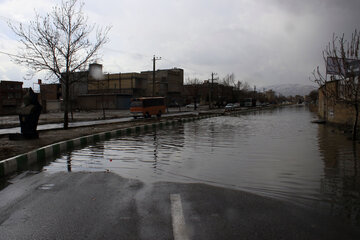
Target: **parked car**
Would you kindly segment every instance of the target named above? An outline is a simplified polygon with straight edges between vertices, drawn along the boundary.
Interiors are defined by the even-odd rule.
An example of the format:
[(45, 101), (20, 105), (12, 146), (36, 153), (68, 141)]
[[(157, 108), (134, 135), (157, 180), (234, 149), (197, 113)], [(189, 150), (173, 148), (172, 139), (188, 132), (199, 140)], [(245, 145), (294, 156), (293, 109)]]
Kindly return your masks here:
[(194, 104), (192, 103), (185, 106), (187, 108), (194, 108)]
[(225, 110), (228, 111), (234, 110), (234, 105), (235, 104), (229, 103), (225, 106)]

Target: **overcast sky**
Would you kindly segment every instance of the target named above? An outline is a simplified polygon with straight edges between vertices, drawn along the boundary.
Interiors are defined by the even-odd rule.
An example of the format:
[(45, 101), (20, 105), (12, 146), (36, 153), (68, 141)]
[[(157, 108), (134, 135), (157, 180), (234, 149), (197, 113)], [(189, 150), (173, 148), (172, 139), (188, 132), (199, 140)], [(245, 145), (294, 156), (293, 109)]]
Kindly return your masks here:
[[(157, 69), (184, 68), (186, 78), (209, 79), (213, 71), (221, 78), (230, 73), (234, 73), (236, 80), (246, 81), (251, 85), (261, 87), (276, 84), (296, 83), (306, 85), (313, 84), (309, 80), (312, 70), (319, 65), (323, 67), (322, 51), (334, 33), (350, 35), (356, 28), (360, 29), (360, 0), (196, 0), (86, 0), (83, 12), (88, 15), (90, 22), (103, 26), (112, 26), (109, 36), (110, 42), (101, 50), (103, 69), (107, 72), (137, 72), (152, 69), (152, 56), (162, 57), (162, 61), (157, 61)], [(40, 13), (50, 12), (53, 5), (59, 4), (60, 0), (0, 0), (0, 52), (16, 53), (17, 40), (7, 26), (7, 20), (26, 23), (34, 17), (34, 10)], [(0, 54), (0, 80), (23, 80), (27, 70), (12, 63), (6, 55)], [(29, 86), (43, 76), (34, 76), (33, 80), (27, 82), (25, 86)]]

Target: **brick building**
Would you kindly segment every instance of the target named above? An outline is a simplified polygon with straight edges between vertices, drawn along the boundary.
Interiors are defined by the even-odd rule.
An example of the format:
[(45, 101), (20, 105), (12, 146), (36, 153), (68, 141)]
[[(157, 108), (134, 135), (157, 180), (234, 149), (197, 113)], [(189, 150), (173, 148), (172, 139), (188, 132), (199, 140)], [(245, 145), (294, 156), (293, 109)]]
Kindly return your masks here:
[(61, 84), (40, 84), (40, 99), (43, 100), (59, 100), (62, 96)]
[(45, 112), (56, 112), (61, 110), (62, 91), (61, 84), (40, 84), (40, 88), (39, 101), (43, 107), (42, 111)]
[(0, 84), (0, 115), (16, 114), (16, 109), (22, 105), (23, 93), (22, 87), (23, 83), (24, 82), (12, 81), (1, 81)]
[(103, 74), (102, 79), (97, 80), (89, 77), (88, 84), (88, 94), (116, 93), (131, 95), (138, 97), (146, 95), (147, 82), (144, 75), (139, 73), (117, 73), (113, 74)]
[(319, 88), (318, 95), (318, 112), (319, 116), (328, 122), (343, 125), (352, 126), (355, 120), (355, 110), (353, 106), (347, 103), (343, 100), (344, 90), (341, 84), (341, 80), (334, 80), (328, 82), (324, 85)]
[[(76, 73), (72, 77), (75, 81), (71, 85), (70, 92), (70, 96), (73, 108), (84, 109), (88, 110), (93, 109), (100, 109), (104, 107), (107, 109), (128, 109), (130, 105), (130, 99), (134, 97), (152, 96), (152, 75), (153, 71), (148, 71), (137, 73), (103, 73), (101, 64), (90, 64), (88, 71)], [(156, 70), (155, 93), (156, 96), (162, 96), (166, 97), (167, 104), (173, 101), (176, 101), (182, 104), (183, 84), (183, 70), (175, 68), (174, 69)]]
[(276, 99), (275, 90), (274, 92), (271, 88), (269, 91), (268, 89), (265, 93), (265, 95), (267, 102), (271, 103), (275, 103), (275, 97)]
[[(170, 69), (157, 70), (155, 73), (155, 86), (154, 88), (155, 96), (160, 96), (165, 97), (167, 104), (172, 102), (176, 102), (183, 105), (184, 83), (184, 73), (183, 69), (174, 68)], [(146, 80), (146, 96), (152, 96), (153, 90), (153, 71), (144, 71), (140, 73)]]

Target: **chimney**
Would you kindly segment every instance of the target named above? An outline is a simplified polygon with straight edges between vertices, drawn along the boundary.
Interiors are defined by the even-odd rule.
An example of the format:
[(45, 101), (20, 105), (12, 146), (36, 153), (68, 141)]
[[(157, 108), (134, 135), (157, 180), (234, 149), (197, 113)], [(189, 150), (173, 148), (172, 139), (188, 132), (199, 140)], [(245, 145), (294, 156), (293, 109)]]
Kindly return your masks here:
[(98, 80), (102, 79), (103, 77), (102, 65), (100, 64), (94, 63), (89, 65), (89, 74), (93, 79)]

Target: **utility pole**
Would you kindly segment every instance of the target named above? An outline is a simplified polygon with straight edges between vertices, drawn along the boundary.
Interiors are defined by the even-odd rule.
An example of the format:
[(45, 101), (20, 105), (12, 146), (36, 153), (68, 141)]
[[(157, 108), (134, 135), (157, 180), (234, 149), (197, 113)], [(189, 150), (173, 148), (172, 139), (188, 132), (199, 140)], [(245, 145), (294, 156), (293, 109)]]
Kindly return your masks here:
[(212, 109), (212, 95), (213, 89), (214, 75), (217, 75), (217, 73), (212, 73), (211, 76), (212, 76), (211, 79), (211, 83), (209, 95), (209, 108)]
[(152, 61), (153, 59), (153, 88), (152, 95), (154, 98), (155, 94), (155, 64), (157, 60), (161, 60), (161, 57), (155, 57), (155, 56), (154, 54)]

